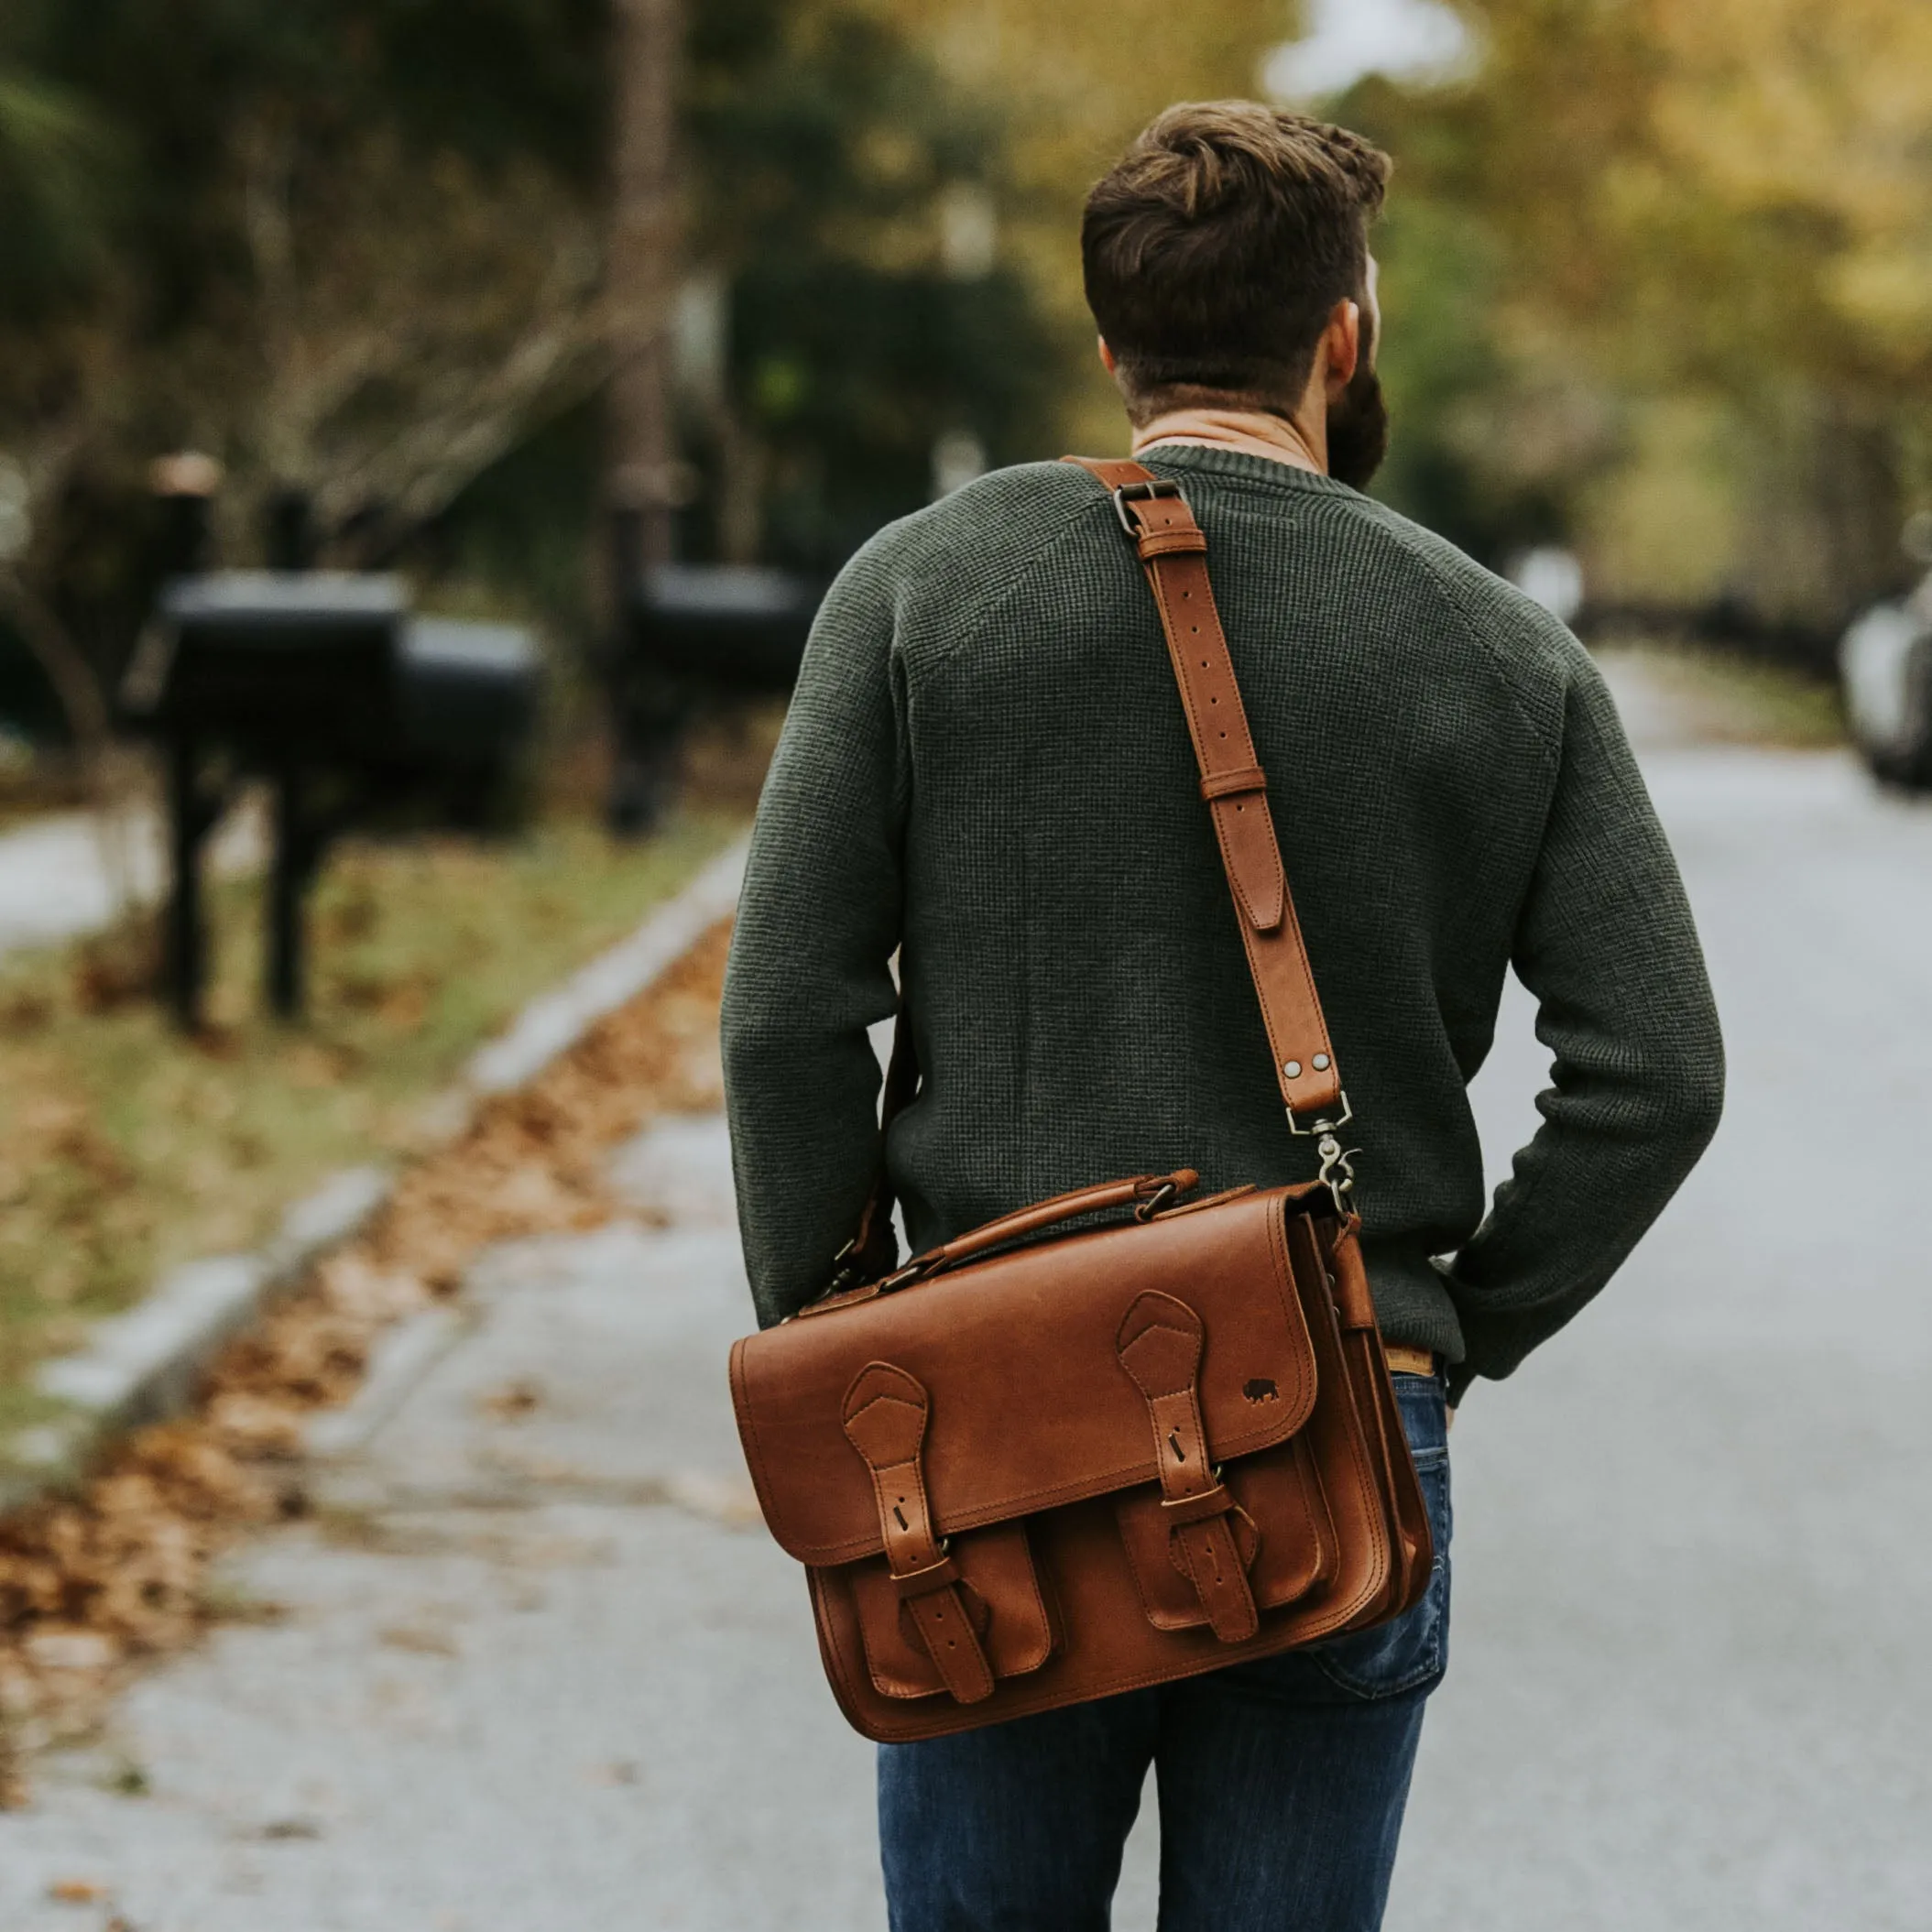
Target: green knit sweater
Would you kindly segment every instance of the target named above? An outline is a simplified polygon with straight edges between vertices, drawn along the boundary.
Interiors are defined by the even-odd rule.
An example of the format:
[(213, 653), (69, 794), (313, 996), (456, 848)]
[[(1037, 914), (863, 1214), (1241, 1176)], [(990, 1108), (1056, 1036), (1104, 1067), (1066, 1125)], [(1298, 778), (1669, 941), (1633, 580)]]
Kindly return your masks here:
[[(1140, 566), (1100, 486), (1070, 464), (999, 471), (880, 532), (841, 573), (818, 618), (758, 816), (726, 988), (722, 1035), (741, 1229), (759, 1319), (774, 1323), (825, 1287), (880, 1160), (878, 1067), (866, 1029), (893, 1011), (897, 949), (925, 1084), (883, 1148), (917, 1247), (1083, 1183), (1191, 1165), (1207, 1188), (1310, 1179), (1311, 1142), (1290, 1137), (1156, 613)], [(1181, 482), (1209, 540), (1209, 565), (1354, 1119), (1367, 1259), (1385, 1337), (1442, 1352), (1457, 1393), (1472, 1375), (1503, 1376), (1602, 1287), (1673, 1194), (1717, 1126), (1723, 1056), (1712, 999), (1679, 877), (1604, 684), (1580, 645), (1542, 609), (1435, 536), (1334, 480), (1239, 453), (1172, 447), (1147, 465)], [(1467, 1086), (1489, 1050), (1510, 966), (1540, 1001), (1539, 1031), (1555, 1061), (1542, 1126), (1488, 1211)]]

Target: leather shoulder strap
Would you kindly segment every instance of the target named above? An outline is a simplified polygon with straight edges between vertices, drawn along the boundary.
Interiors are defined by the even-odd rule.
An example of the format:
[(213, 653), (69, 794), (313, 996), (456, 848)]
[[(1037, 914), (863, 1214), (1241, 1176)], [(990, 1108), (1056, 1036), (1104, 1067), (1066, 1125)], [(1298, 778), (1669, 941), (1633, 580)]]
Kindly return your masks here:
[(1180, 487), (1131, 461), (1070, 457), (1108, 489), (1123, 529), (1135, 544), (1159, 613), (1200, 772), (1200, 789), (1212, 818), (1272, 1054), (1275, 1077), (1293, 1128), (1301, 1132), (1298, 1117), (1312, 1116), (1318, 1130), (1347, 1113), (1342, 1084), (1288, 885), (1266, 790), (1206, 568), (1206, 540)]

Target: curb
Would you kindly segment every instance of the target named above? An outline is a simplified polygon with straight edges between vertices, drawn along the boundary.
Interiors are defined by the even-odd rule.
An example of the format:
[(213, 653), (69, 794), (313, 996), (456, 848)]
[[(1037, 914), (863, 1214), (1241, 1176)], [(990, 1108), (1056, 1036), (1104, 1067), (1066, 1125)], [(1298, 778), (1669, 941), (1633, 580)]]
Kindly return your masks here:
[[(276, 1235), (256, 1252), (203, 1258), (167, 1272), (140, 1304), (97, 1325), (84, 1350), (44, 1363), (36, 1379), (40, 1392), (67, 1405), (54, 1420), (19, 1432), (0, 1448), (0, 1514), (75, 1484), (106, 1444), (127, 1430), (179, 1414), (191, 1403), (202, 1372), (224, 1343), (296, 1283), (324, 1252), (354, 1235), (388, 1201), (396, 1176), (384, 1167), (362, 1166), (341, 1171), (288, 1210)], [(581, 1040), (595, 1023), (640, 993), (737, 904), (748, 843), (741, 838), (649, 916), (636, 931), (557, 987), (533, 999), (503, 1034), (474, 1053), (455, 1086), (432, 1106), (435, 1116), (459, 1132), (482, 1101), (522, 1086)]]

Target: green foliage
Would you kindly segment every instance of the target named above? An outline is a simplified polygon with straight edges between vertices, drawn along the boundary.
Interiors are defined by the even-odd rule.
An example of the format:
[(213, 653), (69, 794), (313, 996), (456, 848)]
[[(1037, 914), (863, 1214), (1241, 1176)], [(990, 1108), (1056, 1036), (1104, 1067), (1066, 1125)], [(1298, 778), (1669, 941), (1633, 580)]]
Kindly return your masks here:
[[(11, 0), (0, 29), (0, 224), (9, 242), (0, 292), (0, 451), (32, 478), (30, 583), (110, 682), (150, 596), (158, 556), (146, 464), (171, 447), (207, 448), (229, 467), (218, 535), (226, 562), (254, 556), (262, 503), (287, 484), (310, 491), (335, 562), (459, 573), (572, 630), (584, 628), (602, 451), (592, 395), (606, 354), (595, 287), (608, 177), (612, 0)], [(881, 522), (926, 500), (936, 438), (966, 431), (996, 460), (1043, 451), (1057, 355), (1028, 285), (1003, 258), (947, 266), (940, 242), (949, 197), (1005, 195), (999, 118), (862, 0), (715, 0), (689, 6), (683, 148), (689, 264), (724, 291), (723, 387), (685, 387), (682, 433), (698, 493), (681, 518), (683, 551), (832, 567)]]
[(1392, 412), (1390, 456), (1374, 487), (1375, 495), (1498, 568), (1516, 550), (1566, 534), (1562, 480), (1525, 474), (1511, 463), (1512, 412), (1497, 406), (1511, 375), (1491, 324), (1501, 274), (1496, 240), (1468, 211), (1420, 193), (1399, 200), (1377, 238), (1386, 333), (1378, 359)]
[(0, 280), (0, 314), (17, 318), (40, 312), (97, 266), (104, 213), (103, 187), (113, 162), (112, 147), (100, 125), (75, 96), (42, 78), (0, 65), (0, 234), (7, 237), (6, 274)]
[[(1820, 653), (1852, 610), (1902, 581), (1901, 518), (1925, 487), (1918, 456), (1932, 418), (1932, 12), (1909, 0), (1458, 0), (1482, 53), (1471, 75), (1449, 87), (1407, 90), (1372, 82), (1336, 106), (1392, 148), (1399, 164), (1386, 242), (1392, 288), (1390, 348), (1402, 463), (1390, 489), (1488, 550), (1561, 529), (1584, 551), (1590, 578), (1616, 599), (1672, 606), (1688, 595), (1808, 632)], [(1446, 335), (1474, 352), (1444, 357)]]
[(995, 262), (946, 266), (941, 244), (946, 198), (966, 192), (992, 211), (1001, 190), (999, 127), (987, 105), (947, 88), (931, 63), (877, 21), (857, 13), (780, 13), (756, 1), (710, 16), (699, 35), (688, 125), (699, 174), (692, 254), (729, 279), (729, 404), (759, 448), (766, 475), (766, 548), (771, 556), (813, 567), (834, 565), (881, 523), (926, 499), (934, 442), (945, 431), (969, 431), (996, 463), (1042, 453), (1056, 357), (1030, 291), (1012, 267)]

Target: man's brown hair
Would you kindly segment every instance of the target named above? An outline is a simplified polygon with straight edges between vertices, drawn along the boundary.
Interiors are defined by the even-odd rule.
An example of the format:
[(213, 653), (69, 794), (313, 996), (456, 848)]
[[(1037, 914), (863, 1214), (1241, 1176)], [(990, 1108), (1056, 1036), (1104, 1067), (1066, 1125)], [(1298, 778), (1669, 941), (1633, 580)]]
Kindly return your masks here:
[(1130, 417), (1139, 424), (1167, 409), (1215, 398), (1282, 410), (1299, 401), (1323, 328), (1337, 302), (1365, 294), (1368, 227), (1381, 205), (1391, 165), (1387, 155), (1347, 129), (1248, 101), (1180, 104), (1158, 115), (1090, 192), (1082, 224), (1082, 251), (1086, 299), (1115, 361)]

